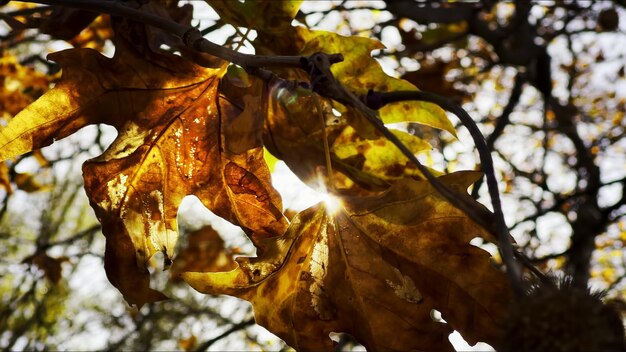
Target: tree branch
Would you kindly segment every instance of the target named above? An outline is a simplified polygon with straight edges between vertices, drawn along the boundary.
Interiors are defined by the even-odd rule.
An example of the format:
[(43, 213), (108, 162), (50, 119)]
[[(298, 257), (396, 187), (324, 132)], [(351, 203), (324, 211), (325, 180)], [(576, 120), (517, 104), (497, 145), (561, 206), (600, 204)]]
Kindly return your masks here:
[[(369, 94), (365, 99), (375, 105), (381, 107), (388, 103), (411, 100), (416, 100), (432, 102), (453, 113), (457, 116), (468, 130), (473, 139), (479, 154), (483, 170), (485, 174), (491, 200), (494, 210), (494, 216), (483, 216), (476, 220), (472, 210), (467, 211), (461, 207), (458, 208), (467, 213), (471, 218), (496, 236), (499, 241), (499, 249), (513, 288), (515, 292), (519, 294), (523, 292), (521, 284), (521, 270), (514, 258), (513, 248), (509, 236), (509, 231), (504, 219), (493, 163), (490, 152), (485, 140), (477, 126), (468, 113), (459, 106), (448, 99), (429, 92), (419, 91), (395, 91), (397, 92), (377, 93)], [(458, 201), (459, 199), (450, 198), (445, 192), (441, 192), (449, 201)], [(439, 190), (429, 177), (425, 175), (435, 188)], [(472, 205), (463, 203), (463, 206), (468, 206), (476, 208)]]
[(203, 37), (200, 31), (196, 28), (180, 24), (176, 22), (154, 14), (132, 8), (116, 1), (106, 0), (95, 1), (93, 0), (32, 0), (27, 2), (78, 8), (89, 11), (124, 17), (139, 22), (161, 29), (181, 38), (185, 45), (193, 49), (213, 55), (238, 65), (244, 68), (278, 66), (283, 67), (287, 66), (296, 67), (300, 66), (300, 56), (269, 56), (244, 54), (211, 42)]
[[(521, 95), (523, 86), (526, 80), (523, 74), (518, 73), (515, 78), (515, 82), (508, 102), (502, 113), (497, 121), (493, 131), (486, 140), (488, 150), (493, 150), (495, 142), (501, 135), (506, 127), (510, 122), (510, 115), (519, 102)], [(477, 198), (478, 196), (478, 192), (482, 184), (482, 179), (477, 181), (472, 192), (472, 197)]]
[(403, 1), (389, 1), (386, 5), (386, 9), (391, 12), (397, 14), (404, 14), (404, 16), (421, 24), (436, 23), (447, 24), (470, 20), (473, 16), (477, 8), (475, 4), (464, 4), (460, 3), (450, 7), (434, 7), (430, 4), (426, 3), (426, 7), (418, 3)]
[[(515, 294), (519, 296), (523, 295), (523, 291), (521, 279), (521, 270), (514, 258), (513, 249), (502, 211), (498, 188), (493, 166), (493, 162), (485, 141), (477, 126), (468, 114), (459, 106), (445, 98), (431, 93), (416, 91), (400, 91), (384, 93), (373, 93), (364, 98), (365, 103), (344, 87), (335, 78), (330, 70), (330, 66), (335, 62), (329, 60), (342, 61), (341, 55), (330, 56), (320, 53), (311, 55), (308, 59), (302, 58), (302, 65), (310, 74), (313, 91), (323, 96), (327, 97), (354, 108), (370, 122), (380, 133), (397, 147), (417, 168), (437, 191), (453, 205), (468, 215), (470, 219), (495, 235), (499, 242), (499, 248), (509, 276), (509, 280)], [(372, 108), (377, 109), (388, 103), (407, 100), (419, 100), (432, 102), (455, 114), (468, 129), (473, 138), (479, 153), (487, 179), (487, 183), (494, 210), (494, 215), (476, 206), (471, 199), (466, 198), (437, 179), (393, 133), (385, 127), (383, 123)]]
[[(457, 114), (473, 135), (483, 162), (495, 212), (495, 228), (491, 214), (475, 206), (473, 202), (441, 182), (424, 167), (410, 150), (392, 133), (384, 125), (375, 112), (344, 87), (335, 79), (330, 70), (331, 64), (344, 60), (340, 54), (329, 55), (317, 52), (309, 57), (291, 56), (264, 56), (243, 54), (211, 42), (203, 38), (199, 30), (156, 15), (129, 7), (115, 1), (71, 0), (31, 0), (35, 3), (73, 7), (95, 12), (120, 16), (162, 29), (181, 38), (186, 46), (221, 58), (250, 70), (258, 72), (258, 68), (270, 66), (287, 66), (304, 68), (309, 72), (313, 91), (324, 96), (356, 109), (405, 155), (418, 169), (437, 191), (455, 206), (467, 214), (471, 219), (496, 235), (500, 242), (500, 249), (511, 279), (511, 284), (516, 294), (521, 294), (521, 273), (513, 257), (512, 247), (502, 213), (492, 163), (484, 139), (467, 113), (461, 108), (441, 97), (420, 92), (395, 92), (399, 94), (406, 93), (423, 93), (425, 94), (404, 96), (403, 101), (408, 99), (432, 101)], [(449, 9), (445, 9), (447, 16), (451, 16)]]
[(228, 329), (219, 335), (198, 345), (195, 350), (198, 352), (207, 350), (208, 348), (216, 342), (233, 333), (255, 324), (254, 318), (250, 318), (239, 323), (233, 325)]

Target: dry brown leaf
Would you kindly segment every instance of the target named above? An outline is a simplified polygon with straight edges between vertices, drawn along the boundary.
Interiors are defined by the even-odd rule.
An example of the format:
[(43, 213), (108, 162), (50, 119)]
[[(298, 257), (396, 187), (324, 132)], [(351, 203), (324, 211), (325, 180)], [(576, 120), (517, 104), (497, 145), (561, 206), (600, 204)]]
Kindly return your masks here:
[[(191, 286), (204, 293), (226, 293), (249, 300), (253, 305), (257, 322), (272, 331), (297, 350), (331, 350), (334, 344), (328, 337), (331, 332), (348, 332), (370, 350), (395, 351), (453, 351), (447, 336), (454, 330), (458, 330), (470, 344), (479, 341), (494, 343), (498, 335), (499, 319), (503, 316), (510, 294), (506, 276), (490, 264), (490, 254), (468, 243), (475, 237), (493, 238), (435, 192), (428, 182), (407, 179), (395, 183), (389, 190), (378, 196), (344, 199), (342, 210), (332, 214), (330, 207), (320, 204), (297, 215), (284, 237), (267, 240), (267, 251), (258, 258), (237, 258), (240, 267), (233, 271), (220, 273), (187, 273), (182, 276)], [(463, 191), (478, 177), (477, 173), (463, 172), (440, 177), (443, 182)], [(433, 321), (430, 314), (433, 309), (440, 311), (448, 324)]]
[[(305, 182), (311, 186), (332, 189), (339, 193), (352, 195), (383, 190), (399, 179), (407, 177), (424, 178), (399, 150), (376, 130), (373, 125), (352, 108), (318, 97), (306, 88), (308, 77), (299, 70), (283, 69), (276, 70), (281, 76), (301, 83), (273, 81), (268, 84), (268, 111), (266, 120), (264, 140), (267, 148), (272, 154), (281, 159)], [(271, 53), (285, 54), (310, 55), (316, 52), (343, 53), (344, 61), (331, 66), (332, 74), (343, 84), (357, 94), (365, 95), (371, 89), (382, 92), (417, 89), (411, 83), (385, 75), (379, 63), (370, 55), (372, 51), (383, 47), (381, 43), (372, 39), (357, 37), (347, 37), (324, 31), (313, 31), (300, 27), (296, 27), (286, 34), (292, 40), (287, 44), (269, 32), (259, 36), (257, 42)], [(455, 131), (443, 110), (434, 104), (416, 101), (387, 104), (377, 112), (384, 123), (412, 122), (445, 130), (454, 135)], [(414, 135), (394, 129), (394, 134), (415, 153), (427, 152), (432, 148), (428, 142)], [(332, 162), (334, 185), (329, 185), (324, 154), (323, 127), (328, 138)]]
[(200, 67), (178, 56), (150, 53), (150, 61), (119, 39), (114, 58), (109, 59), (90, 49), (72, 49), (51, 55), (64, 69), (62, 80), (40, 99), (25, 109), (0, 131), (0, 159), (5, 160), (69, 135), (87, 124), (102, 123), (113, 125), (120, 133), (112, 145), (100, 156), (85, 163), (83, 169), (87, 193), (107, 237), (105, 267), (110, 281), (122, 292), (129, 303), (138, 305), (165, 298), (162, 294), (150, 288), (146, 262), (155, 252), (164, 251), (167, 265), (172, 258), (178, 232), (176, 220), (178, 206), (185, 195), (194, 194), (214, 213), (242, 227), (256, 244), (260, 239), (282, 234), (286, 227), (279, 196), (271, 186), (269, 171), (264, 161), (260, 132), (244, 136), (228, 127), (233, 123), (251, 126), (260, 125), (261, 115), (253, 110), (261, 108), (260, 97), (245, 97), (246, 107), (234, 105), (218, 92), (224, 68), (210, 69)]
[(262, 0), (242, 2), (238, 1), (222, 0), (206, 0), (209, 5), (220, 15), (221, 20), (235, 26), (252, 28), (262, 33), (268, 33), (279, 34), (290, 29), (292, 20), (296, 15), (303, 0), (276, 1), (274, 0)]
[(54, 284), (58, 283), (62, 277), (62, 268), (61, 264), (65, 262), (69, 262), (69, 258), (65, 257), (65, 256), (57, 258), (50, 256), (44, 252), (38, 252), (37, 254), (30, 256), (23, 260), (23, 263), (31, 265), (35, 265), (44, 272), (44, 277)]
[[(141, 51), (146, 57), (150, 57), (152, 53), (163, 52), (162, 47), (164, 45), (174, 50), (182, 50), (187, 47), (180, 38), (169, 31), (153, 26), (143, 24), (131, 18), (127, 18), (115, 17), (113, 23), (113, 28), (117, 38), (122, 38), (132, 44), (132, 46)], [(145, 13), (158, 16), (169, 21), (173, 21), (182, 25), (191, 26), (191, 22), (193, 14), (193, 6), (190, 4), (185, 4), (179, 7), (179, 0), (151, 0), (142, 2), (136, 9)]]

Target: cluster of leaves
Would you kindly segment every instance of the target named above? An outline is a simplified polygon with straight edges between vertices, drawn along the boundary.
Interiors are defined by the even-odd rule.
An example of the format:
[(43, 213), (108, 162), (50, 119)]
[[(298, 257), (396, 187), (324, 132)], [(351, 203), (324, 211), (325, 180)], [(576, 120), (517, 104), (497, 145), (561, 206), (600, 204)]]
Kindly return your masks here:
[[(14, 17), (10, 25), (37, 28), (55, 37), (73, 40), (78, 47), (85, 39), (112, 36), (116, 54), (110, 59), (92, 48), (75, 48), (48, 55), (63, 71), (55, 86), (29, 105), (6, 112), (6, 126), (0, 129), (0, 160), (11, 160), (63, 138), (90, 124), (113, 125), (119, 134), (106, 151), (83, 164), (85, 189), (106, 237), (105, 266), (108, 277), (130, 303), (140, 306), (167, 298), (151, 286), (147, 265), (155, 253), (163, 253), (165, 268), (173, 264), (174, 271), (195, 289), (208, 294), (229, 294), (251, 301), (258, 322), (299, 350), (332, 349), (331, 332), (348, 332), (368, 348), (384, 350), (451, 350), (447, 337), (454, 328), (470, 342), (484, 341), (497, 344), (498, 327), (510, 295), (506, 276), (490, 262), (489, 254), (469, 243), (475, 236), (495, 243), (495, 239), (437, 193), (409, 161), (353, 108), (312, 92), (309, 74), (299, 68), (275, 67), (271, 77), (252, 75), (225, 60), (189, 49), (183, 40), (169, 32), (122, 16), (98, 21), (90, 12), (62, 7), (51, 7), (57, 16)], [(258, 54), (305, 57), (316, 52), (343, 53), (344, 61), (331, 67), (334, 77), (356, 95), (416, 89), (410, 82), (386, 76), (370, 52), (383, 47), (377, 41), (360, 37), (344, 37), (331, 32), (315, 31), (290, 24), (298, 12), (299, 2), (209, 1), (224, 22), (258, 32), (253, 44)], [(257, 257), (239, 257), (235, 262), (209, 246), (175, 252), (178, 236), (177, 211), (184, 196), (195, 195), (208, 210), (242, 228), (256, 248)], [(288, 165), (304, 182), (340, 197), (339, 210), (320, 203), (289, 220), (284, 216), (280, 197), (271, 185), (269, 168), (264, 158), (264, 147)], [(377, 112), (384, 123), (415, 123), (456, 133), (442, 109), (430, 103), (408, 101), (386, 105)], [(173, 1), (141, 1), (133, 9), (191, 29), (192, 7)], [(480, 176), (470, 171), (439, 176), (440, 181), (462, 193)], [(415, 135), (400, 130), (392, 132), (415, 153), (428, 153), (431, 144)], [(447, 323), (432, 320), (431, 310), (441, 311)], [(47, 267), (46, 256), (31, 258), (36, 265)], [(31, 87), (35, 86), (13, 74), (7, 76)], [(8, 175), (4, 184), (17, 183), (16, 175)], [(189, 262), (196, 260), (214, 261), (215, 266)], [(49, 267), (53, 281), (57, 269)]]
[[(543, 269), (568, 273), (583, 287), (589, 283), (604, 290), (623, 307), (626, 299), (626, 267), (623, 253), (626, 223), (624, 208), (626, 177), (624, 153), (624, 109), (626, 98), (623, 92), (625, 52), (619, 44), (624, 40), (624, 1), (535, 3), (521, 1), (442, 4), (399, 2), (384, 6), (344, 2), (303, 14), (303, 20), (311, 24), (326, 23), (328, 18), (339, 18), (336, 29), (382, 39), (389, 38), (388, 33), (397, 33), (401, 40), (376, 56), (395, 66), (401, 77), (429, 90), (455, 98), (474, 116), (484, 131), (502, 182), (503, 200), (508, 224), (519, 245), (531, 262)], [(462, 147), (446, 134), (426, 131), (427, 135), (438, 136), (436, 147), (443, 153), (434, 156), (446, 171), (466, 167), (475, 161), (474, 151)], [(377, 13), (365, 26), (355, 25), (351, 14), (364, 10)], [(483, 187), (474, 187), (472, 195), (479, 199), (484, 195)], [(460, 128), (461, 139), (467, 134)], [(423, 136), (423, 129), (416, 129)]]

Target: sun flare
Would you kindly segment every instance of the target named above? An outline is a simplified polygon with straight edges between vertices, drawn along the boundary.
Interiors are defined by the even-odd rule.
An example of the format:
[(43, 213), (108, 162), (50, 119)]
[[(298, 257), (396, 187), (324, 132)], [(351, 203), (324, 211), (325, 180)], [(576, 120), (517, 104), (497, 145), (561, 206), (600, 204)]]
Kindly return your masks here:
[(341, 207), (342, 206), (340, 198), (337, 197), (329, 193), (323, 193), (322, 196), (322, 200), (326, 208), (327, 213), (330, 215), (337, 213)]

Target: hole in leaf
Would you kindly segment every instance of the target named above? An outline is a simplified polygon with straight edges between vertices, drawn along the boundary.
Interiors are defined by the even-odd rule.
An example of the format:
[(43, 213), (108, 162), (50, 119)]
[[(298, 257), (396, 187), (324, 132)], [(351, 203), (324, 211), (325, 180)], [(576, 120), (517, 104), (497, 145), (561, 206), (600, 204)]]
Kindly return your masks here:
[(493, 256), (497, 254), (498, 250), (497, 246), (495, 244), (488, 242), (484, 239), (481, 237), (476, 236), (468, 243), (473, 246), (481, 249), (487, 252), (491, 255)]
[(491, 351), (495, 351), (493, 347), (483, 342), (479, 342), (473, 346), (468, 343), (462, 336), (458, 331), (454, 331), (453, 333), (448, 336), (448, 339), (455, 349), (457, 351), (482, 351), (486, 352)]
[(195, 195), (188, 195), (183, 198), (178, 210), (177, 220), (179, 225), (179, 233), (191, 232), (199, 229), (209, 224), (220, 236), (224, 241), (226, 248), (236, 248), (239, 254), (245, 256), (252, 256), (256, 255), (256, 249), (248, 238), (244, 234), (241, 228), (216, 215), (204, 206), (200, 200)]
[(337, 351), (367, 351), (351, 334), (339, 332), (330, 332), (329, 337), (332, 341), (336, 343), (334, 350)]
[(480, 248), (484, 241), (481, 237), (475, 237), (470, 240), (469, 244), (473, 246), (478, 247)]
[(329, 334), (329, 338), (333, 341), (337, 343), (339, 343), (343, 334), (344, 333), (330, 332)]
[(442, 317), (442, 315), (439, 311), (435, 309), (431, 309), (430, 314), (431, 319), (433, 322), (437, 322), (442, 323), (440, 322), (445, 322)]

